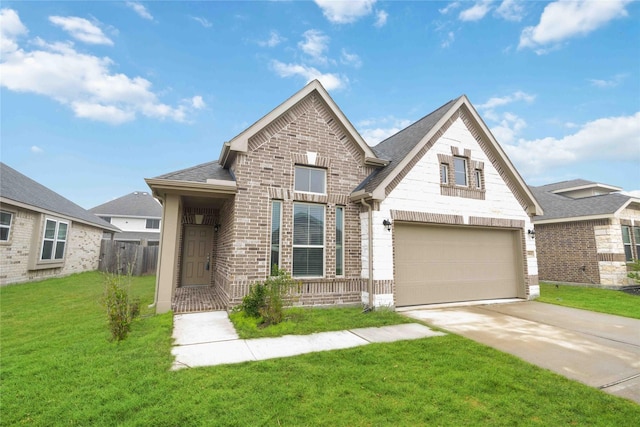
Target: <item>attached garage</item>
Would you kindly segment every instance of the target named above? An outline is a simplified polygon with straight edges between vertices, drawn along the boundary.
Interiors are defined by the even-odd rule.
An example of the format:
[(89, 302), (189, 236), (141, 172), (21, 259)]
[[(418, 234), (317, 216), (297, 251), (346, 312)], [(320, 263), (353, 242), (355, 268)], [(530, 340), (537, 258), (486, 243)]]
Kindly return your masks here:
[(394, 227), (394, 254), (396, 294), (396, 306), (405, 306), (438, 303), (522, 297), (525, 290), (521, 290), (524, 276), (520, 230), (466, 226), (426, 225), (422, 224), (395, 222)]

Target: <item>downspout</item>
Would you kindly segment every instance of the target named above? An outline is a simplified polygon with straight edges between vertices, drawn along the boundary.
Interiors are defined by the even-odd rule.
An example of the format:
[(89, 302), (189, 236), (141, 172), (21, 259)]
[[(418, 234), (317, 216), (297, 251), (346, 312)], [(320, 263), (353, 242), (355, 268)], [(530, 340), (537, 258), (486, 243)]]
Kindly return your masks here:
[(369, 305), (365, 311), (373, 310), (374, 306), (373, 297), (373, 242), (372, 240), (373, 236), (372, 213), (372, 206), (369, 204), (362, 198), (360, 200), (363, 205), (367, 207), (368, 211), (368, 287)]

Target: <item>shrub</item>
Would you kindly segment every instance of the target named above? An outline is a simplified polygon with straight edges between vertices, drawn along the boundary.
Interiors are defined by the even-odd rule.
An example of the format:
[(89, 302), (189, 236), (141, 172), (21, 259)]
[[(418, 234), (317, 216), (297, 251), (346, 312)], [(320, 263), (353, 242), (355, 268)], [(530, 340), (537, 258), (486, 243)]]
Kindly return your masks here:
[(140, 314), (140, 303), (138, 299), (131, 300), (129, 293), (130, 276), (123, 276), (116, 274), (107, 274), (105, 277), (105, 304), (107, 312), (108, 323), (112, 340), (121, 341), (125, 339), (130, 331), (132, 320)]
[(263, 283), (257, 283), (251, 286), (250, 291), (243, 299), (242, 303), (237, 309), (244, 311), (246, 315), (256, 318), (262, 318), (262, 325), (266, 326), (280, 323), (284, 318), (283, 306), (292, 304), (292, 293), (297, 285), (286, 270), (280, 269), (274, 265), (271, 276), (266, 279)]
[(633, 279), (636, 284), (640, 284), (640, 259), (636, 259), (630, 264), (632, 271), (628, 273), (628, 277), (632, 279)]

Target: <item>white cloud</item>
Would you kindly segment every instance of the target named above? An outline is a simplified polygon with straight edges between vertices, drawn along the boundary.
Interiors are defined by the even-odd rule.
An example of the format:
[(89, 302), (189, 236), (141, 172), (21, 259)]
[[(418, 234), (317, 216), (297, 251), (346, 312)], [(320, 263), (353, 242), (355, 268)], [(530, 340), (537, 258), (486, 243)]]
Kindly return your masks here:
[(375, 145), (410, 125), (412, 122), (407, 119), (401, 119), (391, 116), (374, 119), (368, 119), (358, 122), (358, 127), (361, 128), (360, 133), (364, 140), (371, 146)]
[(324, 64), (327, 63), (327, 58), (324, 54), (328, 49), (328, 44), (331, 39), (319, 30), (312, 29), (306, 31), (303, 34), (304, 40), (299, 42), (298, 46), (301, 50), (312, 58), (316, 62)]
[(474, 4), (471, 8), (466, 9), (460, 12), (459, 17), (460, 21), (477, 21), (483, 19), (485, 15), (489, 12), (492, 7), (490, 1), (483, 0)]
[(520, 22), (523, 16), (524, 11), (523, 4), (520, 0), (504, 0), (496, 10), (495, 13), (502, 18), (509, 21)]
[(381, 10), (376, 12), (376, 20), (374, 26), (378, 28), (379, 28), (383, 27), (386, 23), (388, 18), (388, 14), (385, 10)]
[(191, 98), (190, 102), (193, 108), (198, 109), (202, 109), (206, 107), (206, 104), (203, 99), (202, 96), (193, 96), (195, 97)]
[(629, 15), (625, 9), (630, 0), (608, 0), (606, 1), (558, 1), (547, 5), (544, 10), (537, 26), (530, 26), (523, 29), (518, 48), (532, 48), (539, 54), (546, 53), (550, 49), (558, 48), (560, 43), (567, 39), (581, 35), (583, 36), (603, 26), (614, 19)]
[(446, 7), (443, 8), (438, 10), (440, 14), (447, 14), (451, 11), (461, 6), (460, 2), (456, 1), (453, 2), (449, 3), (448, 3)]
[(202, 25), (203, 27), (208, 28), (212, 27), (212, 23), (205, 18), (201, 17), (193, 16), (191, 16), (191, 18)]
[(502, 144), (509, 144), (514, 142), (517, 136), (527, 125), (525, 120), (510, 112), (502, 113), (501, 117), (498, 121), (498, 125), (491, 127), (491, 131), (498, 141)]
[(491, 127), (491, 131), (498, 141), (505, 144), (514, 142), (519, 134), (527, 125), (526, 121), (515, 114), (511, 112), (497, 112), (496, 109), (517, 102), (523, 102), (530, 103), (535, 100), (535, 96), (522, 91), (516, 91), (509, 95), (498, 97), (493, 97), (483, 104), (478, 104), (476, 107), (482, 114), (483, 119), (496, 123)]
[(587, 79), (593, 86), (600, 88), (609, 88), (618, 86), (629, 74), (624, 73), (622, 74), (617, 74), (612, 78), (608, 80), (598, 79)]
[(341, 63), (345, 64), (346, 65), (350, 65), (356, 68), (360, 68), (362, 66), (362, 62), (359, 56), (356, 54), (349, 53), (344, 47), (341, 51), (341, 60), (340, 58)]
[[(17, 45), (16, 39), (8, 38), (9, 42), (15, 45), (17, 49), (3, 53), (0, 64), (1, 85), (11, 91), (33, 93), (45, 96), (71, 108), (77, 117), (117, 124), (132, 120), (139, 114), (152, 118), (167, 119), (183, 122), (187, 121), (187, 115), (199, 102), (195, 97), (191, 105), (170, 106), (161, 102), (151, 88), (151, 82), (141, 77), (130, 77), (124, 74), (111, 72), (113, 61), (107, 57), (99, 57), (76, 51), (72, 43), (66, 42), (49, 43), (39, 38), (32, 40), (35, 49), (27, 51)], [(10, 33), (3, 29), (3, 40)], [(14, 21), (12, 28), (17, 28)]]
[(286, 39), (280, 36), (277, 31), (272, 31), (271, 30), (269, 39), (261, 41), (258, 41), (258, 45), (265, 47), (274, 47), (281, 43), (285, 41)]
[(493, 97), (483, 104), (476, 105), (478, 109), (491, 110), (497, 107), (507, 105), (514, 102), (519, 101), (524, 101), (528, 103), (535, 101), (535, 95), (531, 95), (521, 91), (517, 91), (512, 94), (501, 97)]
[(128, 1), (127, 0), (126, 5), (127, 6), (133, 10), (141, 17), (148, 20), (154, 20), (153, 16), (149, 13), (145, 6), (139, 3), (135, 2)]
[(449, 31), (446, 36), (446, 38), (442, 41), (440, 45), (442, 48), (446, 48), (450, 46), (455, 40), (455, 35), (453, 31)]
[(549, 137), (533, 140), (520, 140), (515, 144), (504, 144), (503, 146), (509, 156), (514, 162), (523, 175), (535, 175), (547, 170), (589, 160), (601, 160), (640, 161), (640, 111), (632, 115), (597, 119), (581, 126), (576, 133), (559, 138)]
[(8, 9), (0, 9), (0, 52), (1, 54), (12, 52), (18, 49), (18, 46), (15, 39), (22, 35), (26, 35), (28, 32), (27, 28), (21, 22), (18, 15), (14, 10)]
[(373, 10), (373, 6), (376, 2), (376, 0), (356, 0), (346, 1), (324, 0), (315, 0), (315, 2), (321, 9), (324, 15), (330, 22), (338, 24), (345, 24), (352, 23), (365, 16), (371, 14)]
[(299, 64), (286, 64), (276, 60), (272, 60), (271, 66), (276, 73), (281, 77), (299, 76), (305, 78), (307, 83), (315, 79), (319, 80), (327, 90), (341, 89), (347, 86), (349, 80), (345, 77), (330, 73), (322, 73), (318, 70), (314, 68)]
[(78, 17), (49, 16), (49, 21), (69, 33), (74, 39), (90, 44), (96, 44), (113, 45), (113, 41), (106, 36), (99, 27), (95, 25), (86, 19)]
[(31, 145), (30, 151), (35, 154), (40, 154), (44, 152), (44, 150), (42, 148), (35, 145), (33, 145), (32, 147)]

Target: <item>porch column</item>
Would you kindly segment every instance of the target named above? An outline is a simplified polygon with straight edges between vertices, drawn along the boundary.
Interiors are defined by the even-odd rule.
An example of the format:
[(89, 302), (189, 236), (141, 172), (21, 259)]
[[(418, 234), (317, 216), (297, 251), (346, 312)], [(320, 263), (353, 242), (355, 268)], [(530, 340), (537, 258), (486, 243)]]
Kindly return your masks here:
[(164, 198), (162, 219), (161, 224), (162, 224), (156, 283), (156, 313), (163, 313), (170, 310), (173, 297), (175, 292), (178, 267), (179, 243), (182, 209), (180, 195), (166, 194)]

